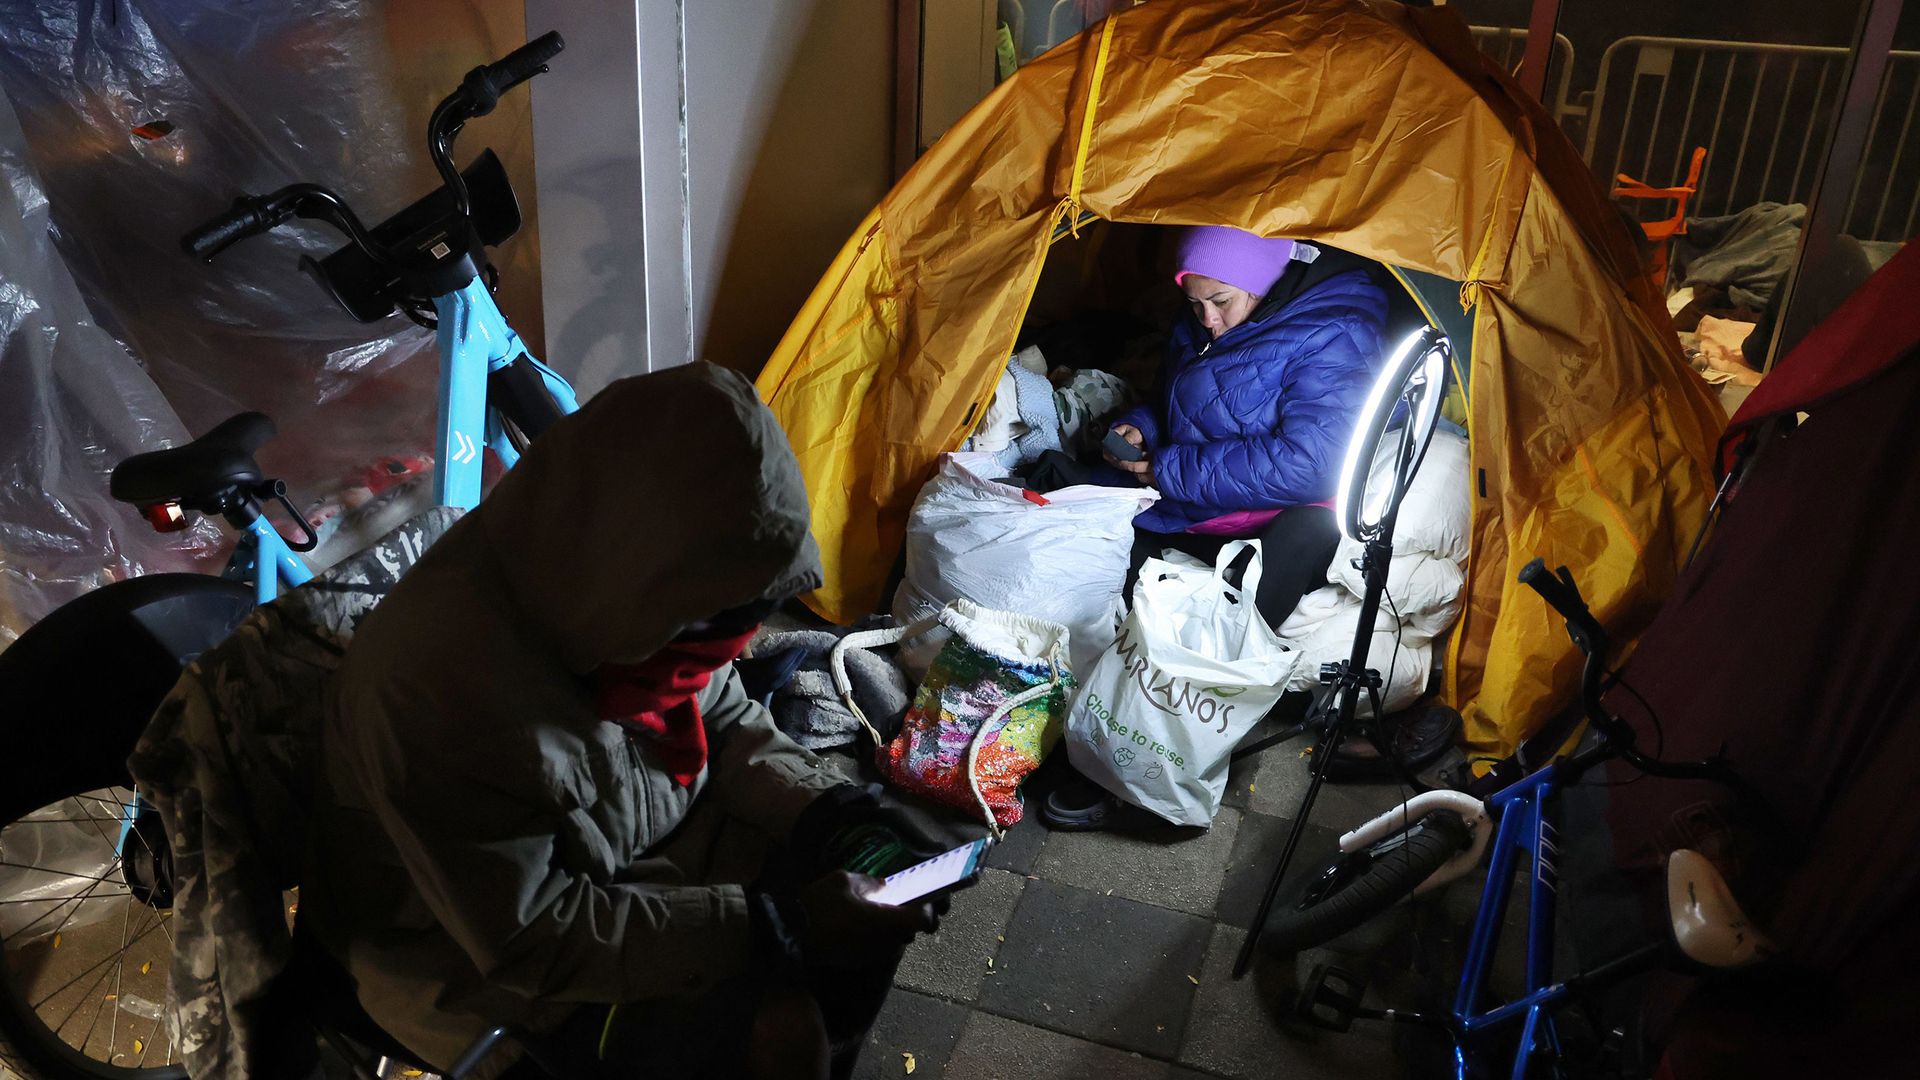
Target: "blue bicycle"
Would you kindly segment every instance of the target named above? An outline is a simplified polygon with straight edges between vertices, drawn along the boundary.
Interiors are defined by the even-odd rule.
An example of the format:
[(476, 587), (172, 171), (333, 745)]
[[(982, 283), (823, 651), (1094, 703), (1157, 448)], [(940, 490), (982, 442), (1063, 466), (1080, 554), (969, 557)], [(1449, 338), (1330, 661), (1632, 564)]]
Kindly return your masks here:
[[(1677, 779), (1704, 779), (1730, 785), (1764, 810), (1764, 803), (1720, 760), (1680, 763), (1662, 761), (1638, 751), (1633, 727), (1601, 704), (1610, 643), (1564, 566), (1555, 574), (1536, 558), (1518, 576), (1565, 618), (1569, 635), (1585, 656), (1581, 695), (1586, 718), (1597, 738), (1589, 746), (1563, 760), (1553, 761), (1484, 799), (1445, 789), (1424, 792), (1340, 837), (1339, 854), (1306, 880), (1293, 905), (1276, 909), (1260, 945), (1273, 953), (1291, 955), (1352, 930), (1408, 896), (1436, 888), (1471, 872), (1484, 853), (1492, 852), (1457, 990), (1444, 1014), (1362, 1007), (1362, 980), (1339, 968), (1320, 964), (1307, 980), (1297, 1007), (1301, 1020), (1326, 1030), (1345, 1031), (1357, 1017), (1423, 1025), (1445, 1032), (1453, 1047), (1453, 1076), (1467, 1078), (1564, 1076), (1565, 1047), (1555, 1017), (1567, 1005), (1663, 963), (1708, 971), (1744, 967), (1766, 958), (1772, 946), (1742, 913), (1722, 877), (1707, 858), (1685, 848), (1671, 853), (1666, 870), (1670, 936), (1563, 979), (1553, 974), (1556, 903), (1559, 886), (1556, 810), (1558, 793), (1607, 760), (1619, 758), (1646, 775)], [(1523, 990), (1507, 1001), (1494, 1000), (1489, 977), (1518, 870), (1528, 897)]]
[[(195, 515), (219, 516), (242, 537), (224, 575), (160, 574), (125, 580), (97, 590), (49, 614), (0, 655), (0, 744), (9, 748), (0, 763), (0, 1062), (29, 1080), (184, 1077), (163, 1018), (171, 950), (166, 920), (171, 897), (170, 849), (158, 816), (135, 796), (124, 762), (148, 719), (188, 664), (231, 632), (254, 607), (312, 579), (301, 555), (317, 542), (277, 479), (265, 476), (253, 455), (275, 432), (267, 416), (243, 412), (185, 445), (128, 458), (114, 470), (109, 489), (163, 532), (185, 528)], [(489, 149), (464, 171), (454, 168), (451, 146), (467, 121), (490, 113), (503, 93), (541, 72), (564, 44), (550, 32), (495, 63), (478, 67), (430, 114), (427, 145), (443, 186), (370, 230), (335, 193), (315, 184), (293, 184), (261, 197), (247, 196), (182, 239), (183, 249), (202, 260), (295, 217), (326, 221), (346, 236), (346, 247), (302, 264), (351, 316), (370, 323), (399, 313), (435, 331), (441, 361), (433, 495), (437, 504), (471, 509), (481, 496), (484, 450), (511, 468), (525, 445), (578, 405), (568, 382), (531, 356), (491, 298), (498, 276), (486, 252), (514, 235), (522, 219), (504, 168)], [(289, 540), (267, 514), (276, 503), (289, 515), (297, 538)]]

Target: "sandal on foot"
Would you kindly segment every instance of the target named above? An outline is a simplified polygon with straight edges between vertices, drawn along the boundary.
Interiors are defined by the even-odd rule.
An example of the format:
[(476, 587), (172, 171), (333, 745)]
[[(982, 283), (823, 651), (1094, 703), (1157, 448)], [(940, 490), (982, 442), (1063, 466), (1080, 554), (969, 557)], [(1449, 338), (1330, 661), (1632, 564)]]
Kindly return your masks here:
[(1110, 794), (1101, 792), (1091, 804), (1075, 805), (1080, 801), (1065, 798), (1066, 792), (1055, 791), (1048, 794), (1040, 809), (1040, 815), (1044, 823), (1053, 829), (1063, 831), (1099, 831), (1109, 827), (1118, 807), (1118, 800)]

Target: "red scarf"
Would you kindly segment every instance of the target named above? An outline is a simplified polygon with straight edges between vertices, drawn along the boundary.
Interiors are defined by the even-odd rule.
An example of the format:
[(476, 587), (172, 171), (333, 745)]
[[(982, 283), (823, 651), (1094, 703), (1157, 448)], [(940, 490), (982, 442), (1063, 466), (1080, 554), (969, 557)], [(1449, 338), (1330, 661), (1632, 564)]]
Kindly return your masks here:
[(672, 642), (638, 664), (603, 664), (596, 672), (596, 714), (650, 740), (675, 783), (683, 787), (691, 786), (706, 764), (708, 753), (706, 734), (695, 695), (706, 688), (714, 671), (737, 657), (755, 631), (750, 630), (738, 636), (722, 639)]

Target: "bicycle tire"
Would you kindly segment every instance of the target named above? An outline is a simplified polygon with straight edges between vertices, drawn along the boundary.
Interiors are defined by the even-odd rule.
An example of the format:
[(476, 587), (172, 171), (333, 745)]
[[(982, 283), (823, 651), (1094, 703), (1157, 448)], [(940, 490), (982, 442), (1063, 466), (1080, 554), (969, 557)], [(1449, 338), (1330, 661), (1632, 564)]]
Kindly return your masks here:
[[(76, 898), (43, 900), (48, 914), (62, 917), (51, 935), (53, 951), (46, 950), (48, 931), (44, 926), (21, 942), (0, 934), (0, 1065), (22, 1080), (186, 1080), (186, 1073), (159, 1011), (167, 1003), (171, 952), (164, 930), (165, 911), (151, 907), (129, 890), (120, 891), (118, 854), (105, 874)], [(31, 813), (0, 822), (0, 858), (7, 854), (7, 835), (34, 825)], [(66, 922), (88, 905), (126, 911), (122, 916), (93, 917), (73, 926)], [(109, 792), (78, 790), (48, 806), (81, 808), (89, 799)], [(112, 850), (111, 826), (118, 822), (109, 816), (100, 818), (102, 853)], [(30, 956), (25, 976), (15, 969), (18, 955)], [(131, 788), (116, 785), (110, 792), (130, 799)], [(131, 941), (126, 931), (137, 911), (139, 922)], [(112, 941), (116, 922), (122, 928), (117, 954)], [(135, 1012), (135, 1001), (144, 1001), (152, 1011)], [(67, 1010), (57, 1026), (52, 1016), (64, 1006)], [(76, 1044), (72, 1037), (91, 1016)], [(50, 987), (39, 1003), (29, 1000)], [(157, 1052), (159, 1060), (148, 1065), (148, 1055)], [(129, 1067), (114, 1063), (119, 1060), (138, 1061)]]
[[(225, 637), (253, 607), (252, 590), (243, 584), (191, 573), (137, 577), (100, 588), (49, 614), (0, 655), (0, 698), (9, 704), (0, 721), (0, 862), (6, 862), (9, 842), (44, 809), (92, 800), (93, 811), (55, 814), (70, 824), (88, 820), (109, 831), (119, 824), (107, 807), (133, 786), (124, 762), (151, 714), (193, 657)], [(27, 1080), (182, 1080), (184, 1069), (171, 1065), (130, 1068), (73, 1049), (37, 1010), (30, 998), (47, 987), (14, 970), (22, 949), (40, 950), (30, 926), (9, 933), (0, 925), (0, 1065)], [(29, 961), (36, 972), (86, 958), (92, 930), (72, 930), (63, 953), (33, 952)], [(172, 959), (147, 949), (139, 956), (156, 986), (137, 991), (150, 1005), (166, 1003), (161, 979)], [(82, 896), (49, 900), (49, 911), (64, 920), (68, 907), (113, 899), (89, 887)], [(116, 851), (109, 870), (94, 881), (117, 891), (124, 880)], [(115, 1015), (132, 1015), (133, 999), (114, 992)], [(102, 678), (102, 656), (115, 658), (111, 678)], [(121, 1041), (114, 1031), (102, 1056), (109, 1057)], [(101, 844), (113, 848), (116, 839), (102, 832)], [(172, 1057), (170, 1038), (161, 1053)], [(156, 1043), (149, 1032), (142, 1047)]]
[[(1458, 814), (1440, 809), (1424, 816), (1411, 830), (1395, 834), (1360, 852), (1346, 853), (1328, 861), (1321, 874), (1307, 879), (1314, 883), (1344, 861), (1367, 857), (1371, 865), (1313, 904), (1301, 900), (1272, 914), (1261, 945), (1274, 953), (1289, 955), (1326, 943), (1362, 925), (1411, 894), (1417, 886), (1466, 845), (1471, 831)], [(1376, 855), (1380, 848), (1405, 836), (1405, 844)]]

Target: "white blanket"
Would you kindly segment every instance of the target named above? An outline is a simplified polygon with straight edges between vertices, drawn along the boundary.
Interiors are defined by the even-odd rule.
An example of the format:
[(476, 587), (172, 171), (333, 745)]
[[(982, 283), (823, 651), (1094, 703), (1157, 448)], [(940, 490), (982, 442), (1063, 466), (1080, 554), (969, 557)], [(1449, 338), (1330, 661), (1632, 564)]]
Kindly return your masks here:
[[(1374, 624), (1367, 665), (1383, 673), (1383, 705), (1389, 713), (1409, 706), (1425, 692), (1433, 669), (1433, 643), (1454, 623), (1462, 603), (1470, 524), (1468, 443), (1463, 437), (1444, 431), (1437, 432), (1403, 504), (1396, 527), (1385, 598)], [(1364, 584), (1355, 565), (1362, 545), (1343, 537), (1328, 571), (1329, 585), (1307, 595), (1278, 631), (1284, 642), (1304, 655), (1290, 682), (1289, 689), (1308, 689), (1317, 684), (1320, 665), (1349, 658), (1358, 621)], [(1382, 468), (1391, 447), (1384, 447), (1375, 469)], [(1364, 698), (1359, 704), (1360, 715), (1372, 714)]]

